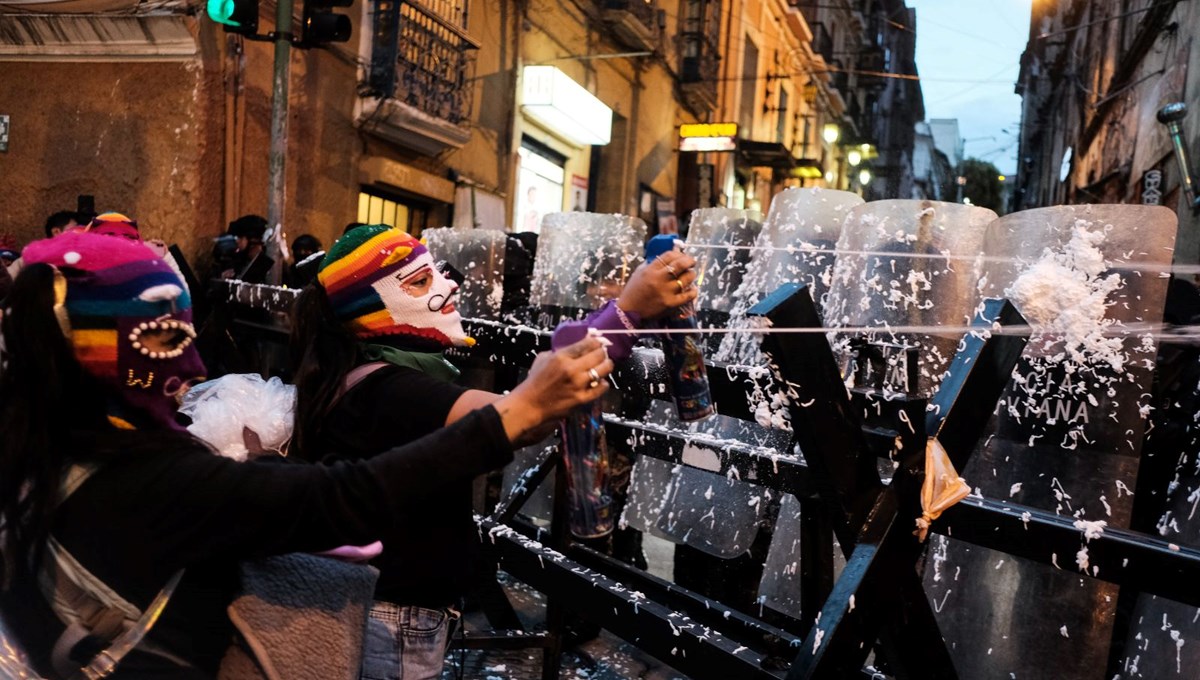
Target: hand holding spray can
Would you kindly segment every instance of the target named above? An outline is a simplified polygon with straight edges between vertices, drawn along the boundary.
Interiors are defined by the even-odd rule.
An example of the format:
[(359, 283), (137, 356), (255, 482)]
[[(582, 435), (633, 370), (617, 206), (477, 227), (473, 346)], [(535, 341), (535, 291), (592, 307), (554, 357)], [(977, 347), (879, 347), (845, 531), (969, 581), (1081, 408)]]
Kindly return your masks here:
[[(660, 334), (673, 397), (679, 419), (683, 421), (693, 421), (703, 419), (716, 412), (712, 401), (701, 344), (702, 340), (699, 334), (694, 301), (666, 313), (659, 322), (663, 329), (697, 331), (693, 333), (677, 332)], [(682, 250), (682, 244), (675, 235), (663, 235), (652, 237), (646, 245), (646, 261), (651, 262), (671, 249)]]
[(564, 456), (563, 460), (567, 470), (569, 505), (568, 526), (571, 533), (578, 538), (598, 538), (610, 534), (614, 528), (609, 460), (603, 429), (603, 411), (599, 400), (574, 408), (560, 425)]
[[(567, 526), (576, 538), (598, 538), (611, 534), (615, 525), (612, 503), (612, 488), (607, 447), (606, 447), (601, 399), (573, 408), (560, 424), (563, 461), (567, 474), (568, 516)], [(554, 335), (552, 345), (556, 350), (583, 338), (583, 333), (594, 334), (591, 330), (585, 331), (578, 327), (566, 330), (561, 327)]]

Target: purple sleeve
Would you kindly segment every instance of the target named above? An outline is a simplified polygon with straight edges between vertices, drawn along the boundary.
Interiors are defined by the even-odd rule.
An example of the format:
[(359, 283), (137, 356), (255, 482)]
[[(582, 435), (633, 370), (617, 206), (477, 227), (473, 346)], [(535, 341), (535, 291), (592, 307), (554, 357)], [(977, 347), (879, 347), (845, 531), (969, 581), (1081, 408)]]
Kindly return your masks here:
[[(591, 313), (583, 320), (562, 322), (556, 328), (553, 334), (551, 343), (552, 349), (557, 350), (586, 338), (589, 327), (599, 330), (620, 330), (626, 328), (618, 314), (615, 301), (609, 301), (598, 310)], [(623, 333), (604, 336), (613, 343), (608, 347), (608, 356), (614, 360), (624, 359), (630, 356), (632, 348), (638, 337), (636, 334)], [(642, 327), (640, 316), (633, 312), (624, 312), (625, 316), (638, 328)]]

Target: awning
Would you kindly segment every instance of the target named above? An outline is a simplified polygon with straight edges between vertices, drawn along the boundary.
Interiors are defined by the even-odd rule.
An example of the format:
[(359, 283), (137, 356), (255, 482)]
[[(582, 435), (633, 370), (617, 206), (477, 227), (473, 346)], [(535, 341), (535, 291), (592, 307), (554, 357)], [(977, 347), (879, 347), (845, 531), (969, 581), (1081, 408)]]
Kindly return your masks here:
[(738, 153), (741, 165), (751, 167), (767, 167), (782, 170), (789, 170), (795, 166), (796, 160), (789, 148), (779, 142), (765, 142), (742, 139), (738, 141)]
[[(13, 13), (0, 15), (0, 61), (64, 61), (185, 60), (194, 58), (197, 53), (196, 41), (189, 27), (187, 17), (173, 14), (160, 14), (143, 16), (124, 14), (90, 14), (84, 15), (62, 14), (33, 14)], [(69, 4), (113, 4), (107, 0), (72, 0)], [(8, 9), (7, 5), (0, 5), (0, 9)]]

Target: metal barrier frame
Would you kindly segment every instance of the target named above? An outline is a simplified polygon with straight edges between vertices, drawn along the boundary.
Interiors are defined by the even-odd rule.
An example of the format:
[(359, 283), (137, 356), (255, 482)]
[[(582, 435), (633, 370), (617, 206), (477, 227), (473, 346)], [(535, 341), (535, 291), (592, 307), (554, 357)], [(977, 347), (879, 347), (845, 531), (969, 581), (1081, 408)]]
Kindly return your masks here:
[[(860, 674), (869, 652), (896, 678), (957, 678), (917, 574), (922, 548), (911, 534), (923, 472), (926, 434), (937, 437), (959, 470), (963, 470), (1026, 343), (1023, 337), (988, 333), (994, 326), (1023, 324), (1013, 307), (1002, 301), (989, 301), (974, 322), (981, 332), (967, 335), (927, 415), (923, 400), (883, 400), (866, 392), (847, 393), (825, 334), (766, 334), (762, 346), (787, 394), (794, 438), (804, 456), (770, 455), (750, 446), (718, 445), (636, 420), (638, 413), (605, 416), (611, 447), (638, 435), (638, 453), (683, 465), (683, 446), (711, 450), (724, 470), (755, 471), (753, 483), (796, 494), (802, 501), (801, 581), (803, 620), (766, 621), (735, 610), (570, 541), (563, 522), (566, 482), (553, 454), (547, 453), (524, 480), (523, 489), (479, 522), (483, 538), (509, 573), (548, 595), (548, 633), (541, 635), (490, 634), (467, 637), (466, 647), (541, 647), (546, 651), (543, 678), (557, 678), (564, 605), (683, 672), (699, 677), (776, 678), (844, 678)], [(972, 496), (942, 514), (930, 531), (1047, 565), (1079, 549), (1081, 534), (1071, 519), (1006, 501)], [(1200, 550), (1134, 531), (1109, 528), (1088, 543), (1090, 563), (1101, 568), (1087, 576), (1199, 607)], [(457, 362), (494, 368), (509, 381), (550, 343), (545, 330), (470, 319), (465, 324), (478, 343), (473, 349), (455, 352)], [(821, 328), (820, 318), (805, 287), (789, 283), (751, 310), (778, 328)], [(746, 386), (752, 376), (742, 369), (709, 363), (710, 383), (720, 414), (752, 421), (753, 417)], [(522, 521), (516, 516), (539, 482), (556, 473), (556, 506), (549, 532)], [(634, 364), (618, 367), (613, 380), (634, 405), (654, 397), (639, 376), (656, 357), (642, 351)], [(890, 484), (880, 481), (876, 461), (898, 436), (905, 443), (900, 465)], [(848, 561), (835, 583), (832, 552), (835, 533)], [(897, 426), (895, 416), (901, 411), (912, 414), (909, 431)], [(870, 417), (866, 407), (888, 406), (880, 417)], [(257, 304), (242, 292), (238, 302)], [(265, 291), (258, 299), (277, 300)]]

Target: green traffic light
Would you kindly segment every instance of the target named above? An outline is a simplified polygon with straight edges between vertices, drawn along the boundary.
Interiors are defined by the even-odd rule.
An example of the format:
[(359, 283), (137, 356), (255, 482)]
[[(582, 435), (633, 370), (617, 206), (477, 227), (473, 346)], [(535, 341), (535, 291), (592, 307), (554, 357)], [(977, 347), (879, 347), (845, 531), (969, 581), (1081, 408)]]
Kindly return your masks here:
[(228, 26), (226, 30), (241, 33), (253, 33), (257, 30), (258, 20), (258, 0), (207, 0), (206, 5), (207, 14), (213, 21)]
[(207, 5), (207, 14), (212, 20), (222, 24), (233, 25), (238, 25), (232, 19), (235, 6), (233, 0), (208, 0)]

